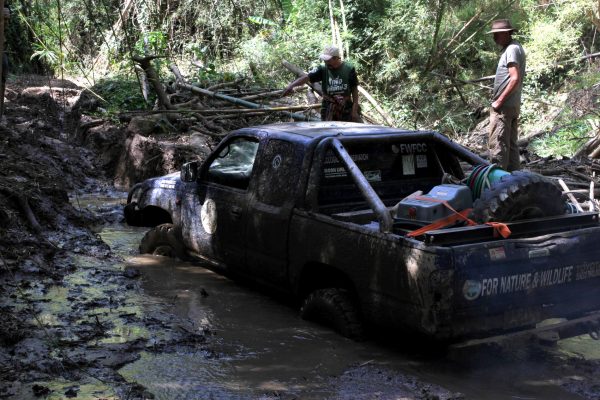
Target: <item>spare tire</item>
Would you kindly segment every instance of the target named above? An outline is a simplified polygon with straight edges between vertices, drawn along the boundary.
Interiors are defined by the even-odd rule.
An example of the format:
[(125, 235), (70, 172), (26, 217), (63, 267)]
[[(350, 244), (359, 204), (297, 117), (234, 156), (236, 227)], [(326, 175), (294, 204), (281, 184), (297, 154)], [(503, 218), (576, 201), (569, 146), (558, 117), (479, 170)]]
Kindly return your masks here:
[(489, 189), (485, 191), (479, 199), (474, 202), (472, 218), (481, 223), (493, 221), (508, 222), (561, 215), (565, 212), (565, 206), (561, 190), (549, 180), (540, 175), (524, 171), (515, 171), (509, 175), (505, 175)]

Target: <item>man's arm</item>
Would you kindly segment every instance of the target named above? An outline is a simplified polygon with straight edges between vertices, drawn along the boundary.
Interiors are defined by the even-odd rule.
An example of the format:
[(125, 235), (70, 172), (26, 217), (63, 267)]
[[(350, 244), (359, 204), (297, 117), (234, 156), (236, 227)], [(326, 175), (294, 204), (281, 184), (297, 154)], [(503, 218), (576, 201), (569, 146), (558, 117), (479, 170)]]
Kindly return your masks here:
[(292, 82), (286, 87), (281, 96), (285, 96), (292, 92), (294, 88), (294, 87), (299, 86), (305, 84), (309, 81), (309, 76), (307, 75), (303, 75)]
[(496, 110), (500, 109), (510, 94), (514, 91), (518, 84), (521, 78), (518, 66), (516, 63), (508, 63), (509, 77), (509, 81), (503, 92), (500, 95), (492, 104), (492, 109)]

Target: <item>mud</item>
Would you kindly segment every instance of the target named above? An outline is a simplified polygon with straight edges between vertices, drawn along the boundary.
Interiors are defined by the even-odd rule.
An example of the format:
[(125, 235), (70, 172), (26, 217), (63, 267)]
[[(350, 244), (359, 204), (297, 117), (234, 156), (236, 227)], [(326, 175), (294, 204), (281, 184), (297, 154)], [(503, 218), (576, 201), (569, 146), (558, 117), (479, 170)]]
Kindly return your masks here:
[[(119, 201), (90, 208), (84, 193), (93, 193), (94, 198), (121, 199), (124, 193), (117, 193), (107, 176), (116, 169), (119, 157), (97, 144), (113, 141), (115, 154), (120, 154), (128, 129), (107, 122), (103, 135), (105, 141), (82, 143), (82, 134), (90, 129), (84, 126), (90, 118), (81, 114), (81, 88), (69, 81), (48, 80), (33, 76), (8, 83), (5, 117), (0, 127), (0, 317), (0, 398), (154, 398), (140, 384), (126, 381), (118, 372), (119, 367), (138, 359), (143, 351), (167, 353), (188, 348), (196, 351), (204, 346), (205, 334), (190, 330), (189, 324), (164, 311), (160, 304), (146, 307), (150, 302), (139, 289), (139, 272), (126, 269), (122, 261), (96, 233), (103, 225), (121, 221), (122, 213)], [(136, 171), (142, 176), (150, 171), (143, 166)], [(88, 149), (79, 144), (90, 144)]]
[(101, 103), (74, 83), (31, 76), (8, 82), (5, 119), (0, 125), (0, 369), (0, 398), (31, 399), (97, 398), (110, 399), (175, 398), (256, 399), (503, 399), (512, 398), (563, 399), (579, 398), (600, 399), (600, 343), (585, 336), (563, 341), (553, 348), (519, 347), (477, 350), (452, 355), (428, 349), (396, 334), (362, 343), (352, 342), (316, 325), (301, 320), (293, 307), (213, 273), (202, 265), (176, 262), (165, 258), (137, 255), (137, 245), (145, 230), (123, 225), (121, 210), (127, 194), (121, 190), (135, 181), (176, 170), (184, 160), (203, 159), (215, 142), (201, 135), (176, 134), (163, 130), (157, 121), (133, 121), (121, 124), (91, 114)]

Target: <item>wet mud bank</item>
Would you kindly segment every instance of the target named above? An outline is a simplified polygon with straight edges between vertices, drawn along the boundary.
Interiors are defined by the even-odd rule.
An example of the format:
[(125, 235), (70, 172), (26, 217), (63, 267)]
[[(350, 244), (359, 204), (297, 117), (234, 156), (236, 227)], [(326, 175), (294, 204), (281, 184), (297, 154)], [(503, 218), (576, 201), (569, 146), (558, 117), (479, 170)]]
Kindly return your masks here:
[[(142, 352), (200, 351), (212, 356), (209, 349), (204, 350), (205, 333), (196, 331), (190, 322), (178, 319), (144, 296), (139, 284), (139, 271), (125, 266), (122, 259), (97, 234), (102, 227), (122, 220), (122, 193), (115, 191), (112, 183), (129, 133), (126, 129), (86, 115), (84, 111), (95, 106), (78, 86), (69, 81), (49, 80), (45, 77), (29, 76), (8, 82), (6, 95), (5, 118), (0, 125), (0, 322), (0, 398), (154, 398), (137, 382), (125, 380), (117, 369), (139, 358)], [(148, 163), (133, 172), (134, 176), (164, 172), (165, 164), (155, 167)], [(100, 196), (113, 199), (98, 207), (89, 207), (88, 192), (95, 202)], [(86, 135), (94, 127), (100, 138)]]

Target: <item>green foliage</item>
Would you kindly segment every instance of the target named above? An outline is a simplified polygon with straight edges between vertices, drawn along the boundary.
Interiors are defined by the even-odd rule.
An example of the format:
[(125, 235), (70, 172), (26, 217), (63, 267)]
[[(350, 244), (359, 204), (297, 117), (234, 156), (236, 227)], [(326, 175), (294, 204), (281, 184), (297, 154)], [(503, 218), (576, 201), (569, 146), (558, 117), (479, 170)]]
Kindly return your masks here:
[(163, 32), (157, 31), (153, 31), (142, 34), (136, 43), (134, 47), (136, 53), (143, 55), (163, 55), (167, 47), (167, 36)]
[[(165, 65), (172, 60), (196, 60), (193, 79), (204, 85), (245, 76), (265, 86), (282, 87), (294, 77), (281, 66), (281, 60), (288, 60), (306, 70), (319, 63), (318, 55), (323, 46), (333, 41), (330, 11), (340, 30), (339, 34), (350, 53), (344, 56), (357, 67), (360, 83), (371, 92), (400, 127), (436, 129), (451, 135), (465, 135), (479, 122), (477, 116), (490, 105), (490, 91), (474, 85), (465, 85), (460, 82), (493, 74), (499, 57), (499, 50), (488, 32), (492, 19), (509, 18), (519, 31), (515, 36), (526, 48), (528, 63), (522, 110), (522, 132), (551, 128), (552, 120), (545, 125), (540, 116), (562, 106), (566, 98), (556, 94), (565, 83), (581, 76), (582, 64), (560, 62), (599, 50), (590, 17), (598, 14), (597, 0), (556, 0), (548, 3), (535, 0), (335, 0), (266, 0), (258, 2), (250, 0), (222, 1), (194, 0), (133, 2), (123, 25), (118, 20), (123, 3), (117, 0), (62, 0), (62, 10), (53, 2), (21, 2), (16, 8), (25, 16), (19, 19), (36, 47), (28, 50), (27, 59), (33, 58), (53, 69), (75, 67), (106, 69), (95, 73), (113, 72), (121, 76), (132, 73), (131, 53), (171, 57), (157, 61), (158, 71), (165, 75)], [(593, 86), (598, 79), (593, 77), (579, 83), (583, 87)]]
[(590, 138), (590, 126), (585, 119), (574, 121), (553, 133), (548, 134), (539, 139), (533, 141), (530, 145), (530, 149), (537, 154), (543, 157), (553, 156), (556, 157), (572, 157), (575, 152)]
[(55, 67), (59, 65), (59, 57), (55, 51), (49, 49), (41, 44), (34, 44), (34, 49), (38, 49), (31, 55), (31, 60), (38, 59), (43, 62), (52, 67)]
[(269, 19), (264, 18), (256, 16), (249, 16), (248, 18), (250, 22), (251, 22), (258, 25), (262, 25), (278, 27), (279, 25), (275, 22)]
[[(90, 89), (108, 102), (101, 105), (107, 111), (109, 115), (114, 115), (123, 111), (127, 111), (145, 109), (147, 105), (141, 93), (139, 82), (134, 78), (123, 76), (116, 76), (109, 79), (102, 79)], [(155, 96), (148, 100), (153, 104)]]
[(543, 85), (550, 78), (554, 78), (555, 74), (572, 66), (561, 63), (579, 55), (582, 50), (580, 45), (583, 32), (590, 25), (588, 15), (592, 8), (592, 0), (563, 0), (550, 3), (542, 8), (536, 1), (528, 5), (530, 20), (524, 30), (525, 38), (523, 45), (527, 49), (528, 61), (528, 73), (535, 82)]

